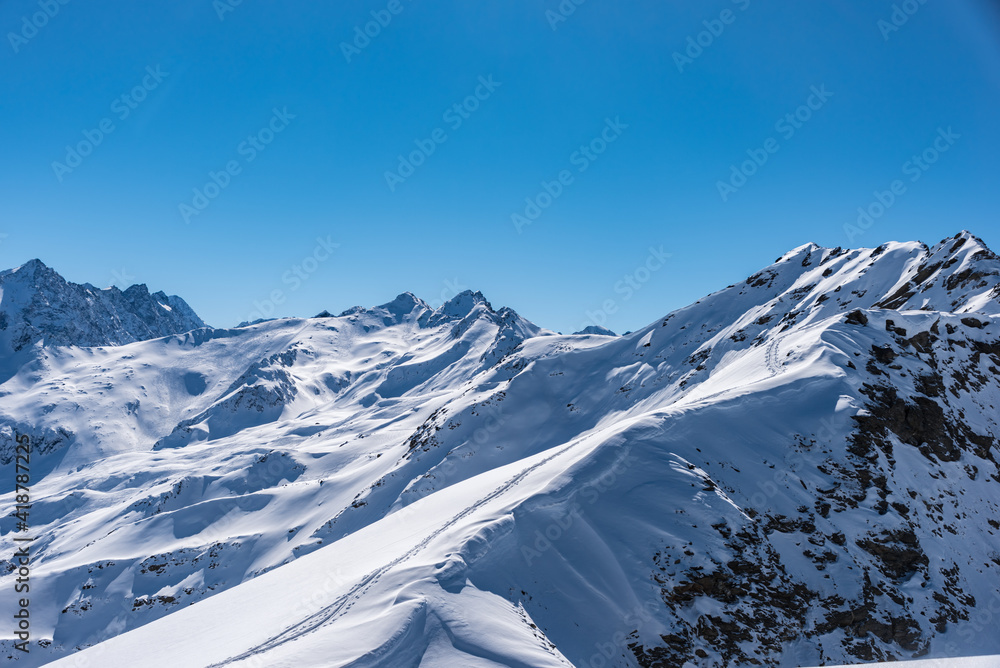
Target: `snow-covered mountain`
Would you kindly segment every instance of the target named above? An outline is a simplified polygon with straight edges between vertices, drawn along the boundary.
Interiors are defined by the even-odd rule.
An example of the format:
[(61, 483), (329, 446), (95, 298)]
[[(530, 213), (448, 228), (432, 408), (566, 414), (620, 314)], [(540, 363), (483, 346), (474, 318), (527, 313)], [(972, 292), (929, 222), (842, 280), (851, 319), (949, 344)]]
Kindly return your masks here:
[(596, 325), (589, 325), (583, 329), (573, 333), (580, 335), (594, 335), (613, 336), (617, 336), (612, 330)]
[[(1, 502), (13, 508), (12, 439), (26, 433), (36, 446), (32, 467), (32, 635), (43, 642), (24, 655), (6, 630), (1, 654), (20, 665), (158, 666), (795, 666), (1000, 653), (1000, 259), (966, 232), (935, 246), (894, 242), (875, 249), (796, 248), (753, 276), (628, 335), (554, 335), (468, 291), (435, 310), (408, 293), (383, 306), (304, 320), (281, 319), (228, 330), (203, 329), (125, 345), (36, 347), (36, 356), (0, 387)], [(15, 519), (0, 519), (0, 555), (14, 554)], [(0, 591), (10, 591), (17, 572), (10, 560), (0, 562)]]
[(89, 284), (82, 285), (69, 282), (39, 260), (35, 259), (17, 268), (0, 272), (0, 355), (7, 357), (40, 341), (49, 346), (92, 346), (118, 345), (176, 334), (206, 326), (182, 298), (158, 292), (151, 295), (145, 285), (133, 285), (123, 292), (116, 287), (99, 289)]

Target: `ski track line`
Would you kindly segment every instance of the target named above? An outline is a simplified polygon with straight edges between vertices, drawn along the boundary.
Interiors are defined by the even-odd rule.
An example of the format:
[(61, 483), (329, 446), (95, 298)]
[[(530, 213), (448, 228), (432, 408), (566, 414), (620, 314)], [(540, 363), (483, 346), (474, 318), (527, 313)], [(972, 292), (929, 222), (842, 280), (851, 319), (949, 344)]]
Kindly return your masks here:
[[(782, 366), (778, 358), (779, 346), (780, 341), (788, 334), (776, 336), (774, 340), (769, 343), (765, 352), (765, 366), (769, 374), (767, 379), (773, 378), (780, 374)], [(761, 382), (761, 378), (756, 380), (748, 381), (702, 397), (691, 403), (701, 403), (710, 401), (721, 396), (754, 384)]]
[(268, 640), (238, 655), (210, 665), (205, 668), (217, 668), (250, 658), (263, 653), (311, 632), (332, 621), (351, 608), (386, 573), (412, 558), (430, 544), (434, 539), (483, 506), (511, 489), (532, 472), (573, 448), (575, 444), (571, 444), (517, 474), (487, 495), (461, 511), (445, 524), (434, 531), (412, 548), (389, 563), (371, 572), (343, 596), (321, 610), (292, 625)]
[(779, 335), (768, 345), (765, 357), (765, 363), (772, 379), (780, 373), (780, 364), (778, 358), (778, 345), (783, 336)]

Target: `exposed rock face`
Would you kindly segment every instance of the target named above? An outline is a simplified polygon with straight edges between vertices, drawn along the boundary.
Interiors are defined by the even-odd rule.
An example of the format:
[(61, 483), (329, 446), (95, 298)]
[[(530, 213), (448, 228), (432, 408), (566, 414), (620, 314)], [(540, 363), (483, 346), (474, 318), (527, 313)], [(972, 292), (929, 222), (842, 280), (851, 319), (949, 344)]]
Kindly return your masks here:
[(17, 352), (40, 341), (49, 346), (88, 346), (119, 345), (181, 333), (207, 326), (182, 299), (159, 292), (150, 293), (145, 285), (134, 285), (123, 291), (115, 287), (100, 289), (88, 284), (81, 285), (69, 282), (36, 258), (15, 269), (0, 272), (0, 355)]
[[(630, 645), (640, 666), (657, 668), (680, 665), (693, 656), (714, 658), (721, 666), (782, 665), (783, 643), (807, 640), (844, 659), (867, 661), (919, 658), (928, 652), (936, 635), (971, 620), (978, 602), (958, 559), (942, 561), (928, 554), (948, 553), (963, 536), (991, 537), (1000, 526), (1000, 424), (991, 403), (1000, 397), (1000, 326), (993, 320), (929, 314), (916, 319), (905, 328), (883, 314), (870, 311), (866, 317), (848, 317), (847, 325), (868, 325), (870, 315), (888, 335), (868, 347), (866, 367), (854, 371), (863, 410), (851, 418), (855, 425), (843, 442), (822, 442), (832, 434), (821, 430), (810, 439), (789, 446), (789, 450), (815, 452), (818, 444), (828, 456), (809, 460), (833, 483), (817, 490), (814, 508), (800, 507), (798, 517), (775, 516), (753, 496), (740, 506), (753, 521), (732, 527), (732, 520), (713, 525), (735, 558), (727, 563), (718, 557), (712, 569), (683, 570), (684, 553), (657, 552), (652, 579), (661, 585), (664, 604), (677, 620), (674, 633), (662, 636), (660, 646)], [(859, 593), (852, 598), (826, 593), (798, 574), (784, 571), (773, 536), (796, 535), (818, 573), (836, 570), (840, 584), (853, 580)], [(873, 527), (849, 541), (838, 529), (867, 516)], [(972, 487), (986, 493), (985, 520), (964, 498)], [(912, 469), (928, 469), (927, 487), (914, 487)], [(1000, 550), (995, 548), (984, 567), (1000, 568)], [(787, 478), (808, 487), (797, 471)], [(699, 612), (721, 606), (722, 615)], [(840, 648), (829, 647), (830, 639), (838, 639)], [(983, 412), (969, 420), (972, 408)]]

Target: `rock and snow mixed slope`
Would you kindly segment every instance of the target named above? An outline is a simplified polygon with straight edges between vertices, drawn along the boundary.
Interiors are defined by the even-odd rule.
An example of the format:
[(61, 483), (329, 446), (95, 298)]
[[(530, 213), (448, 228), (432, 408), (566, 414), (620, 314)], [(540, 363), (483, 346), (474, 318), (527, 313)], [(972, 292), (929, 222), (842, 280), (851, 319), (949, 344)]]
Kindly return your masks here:
[[(272, 321), (232, 330), (205, 330), (113, 347), (44, 347), (0, 388), (0, 445), (6, 469), (14, 431), (38, 442), (32, 521), (37, 559), (33, 577), (33, 632), (45, 643), (24, 657), (5, 639), (2, 653), (24, 666), (53, 665), (150, 666), (554, 666), (809, 665), (1000, 652), (1000, 287), (1000, 259), (964, 232), (931, 248), (912, 242), (851, 251), (804, 245), (755, 275), (627, 336), (554, 335), (468, 292), (435, 310), (408, 293), (377, 309), (354, 308), (336, 317)], [(0, 520), (2, 554), (11, 552), (13, 519)], [(10, 563), (0, 562), (0, 591), (10, 587)]]

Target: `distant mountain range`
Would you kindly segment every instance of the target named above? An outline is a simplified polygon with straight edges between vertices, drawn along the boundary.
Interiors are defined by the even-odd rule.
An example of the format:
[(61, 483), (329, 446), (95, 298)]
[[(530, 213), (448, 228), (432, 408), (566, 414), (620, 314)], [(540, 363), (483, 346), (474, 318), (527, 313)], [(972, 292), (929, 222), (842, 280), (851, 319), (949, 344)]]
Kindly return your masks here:
[[(98, 666), (466, 666), (810, 666), (1000, 652), (1000, 260), (980, 239), (965, 231), (933, 246), (894, 242), (872, 249), (797, 247), (752, 276), (623, 337), (599, 328), (559, 336), (468, 290), (436, 309), (408, 292), (381, 306), (221, 329), (208, 328), (181, 299), (135, 285), (124, 292), (68, 283), (37, 260), (0, 275), (0, 356), (9, 367), (0, 389), (0, 502), (13, 509), (15, 437), (26, 434), (35, 448), (32, 463), (33, 646), (27, 655), (1, 627), (0, 654), (14, 666)], [(14, 591), (17, 520), (0, 518), (0, 591)]]

